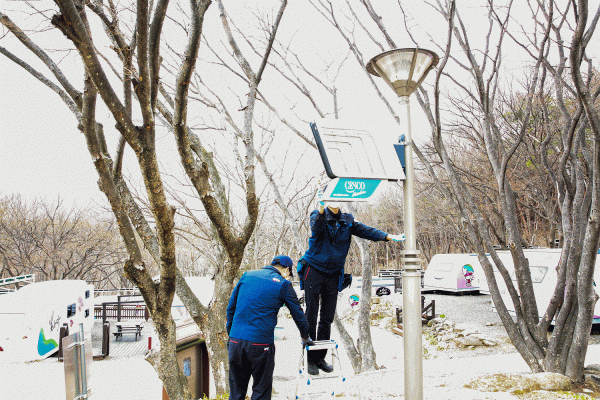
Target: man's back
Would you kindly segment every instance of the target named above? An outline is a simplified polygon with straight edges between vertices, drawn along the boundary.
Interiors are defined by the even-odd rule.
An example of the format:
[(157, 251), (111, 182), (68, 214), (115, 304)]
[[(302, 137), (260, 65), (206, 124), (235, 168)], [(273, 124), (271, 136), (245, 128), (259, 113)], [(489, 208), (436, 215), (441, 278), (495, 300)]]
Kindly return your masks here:
[(270, 344), (274, 343), (274, 329), (277, 322), (278, 311), (284, 303), (287, 297), (288, 303), (291, 296), (297, 299), (295, 295), (290, 296), (291, 284), (280, 275), (275, 268), (269, 266), (260, 270), (246, 272), (242, 277), (233, 292), (227, 309), (229, 337), (257, 343)]

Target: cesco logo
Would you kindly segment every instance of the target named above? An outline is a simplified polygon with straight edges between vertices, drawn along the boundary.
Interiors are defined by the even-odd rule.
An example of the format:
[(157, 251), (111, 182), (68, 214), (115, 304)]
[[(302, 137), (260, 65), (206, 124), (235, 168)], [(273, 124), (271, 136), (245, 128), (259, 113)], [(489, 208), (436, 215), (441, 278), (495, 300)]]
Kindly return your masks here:
[(349, 192), (364, 191), (366, 186), (365, 182), (359, 181), (348, 181), (344, 183), (345, 190)]

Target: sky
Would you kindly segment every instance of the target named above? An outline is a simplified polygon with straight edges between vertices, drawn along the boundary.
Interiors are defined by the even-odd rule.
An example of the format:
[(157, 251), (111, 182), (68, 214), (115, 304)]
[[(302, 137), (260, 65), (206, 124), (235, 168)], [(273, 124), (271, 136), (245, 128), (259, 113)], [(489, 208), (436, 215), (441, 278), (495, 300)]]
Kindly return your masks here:
[[(0, 142), (0, 195), (20, 194), (26, 198), (43, 198), (53, 201), (60, 197), (68, 203), (72, 202), (80, 206), (106, 202), (97, 187), (97, 176), (89, 155), (83, 135), (76, 127), (76, 119), (55, 93), (36, 80), (28, 73), (5, 57), (0, 55)], [(290, 2), (282, 23), (294, 43), (306, 43), (308, 50), (316, 59), (314, 66), (318, 63), (323, 64), (319, 58), (329, 51), (325, 45), (320, 49), (311, 48), (312, 40), (304, 38), (306, 34), (306, 20), (314, 27), (308, 32), (315, 37), (327, 36), (327, 23), (313, 20), (319, 16), (313, 12), (312, 17), (302, 21), (292, 15), (299, 12), (310, 13), (311, 9), (302, 9)], [(56, 50), (49, 53), (55, 60), (61, 60), (60, 67), (70, 73), (71, 81), (80, 86), (81, 76), (77, 61), (73, 61), (77, 55), (58, 51), (65, 39), (55, 30), (49, 38), (43, 34), (30, 33), (33, 40), (43, 47), (45, 41), (53, 44), (48, 47)], [(8, 34), (0, 39), (0, 44), (24, 58), (42, 72), (48, 74), (47, 69)], [(351, 95), (356, 86), (355, 77), (343, 74), (338, 81), (340, 97)], [(29, 22), (30, 17), (11, 11), (17, 8), (12, 1), (0, 0), (0, 10), (5, 10), (12, 20)], [(299, 162), (299, 154), (286, 152), (286, 163), (290, 166)], [(159, 136), (163, 141), (164, 148), (175, 146), (164, 130)], [(212, 24), (218, 24), (216, 2), (210, 8)], [(333, 102), (326, 98), (321, 106), (333, 110)], [(253, 23), (251, 18), (238, 20), (240, 26)], [(268, 71), (261, 88), (269, 86)], [(33, 2), (36, 7), (41, 9), (45, 1)], [(253, 1), (246, 1), (246, 8), (253, 9)], [(106, 109), (98, 111), (100, 116), (108, 116)], [(305, 135), (311, 137), (310, 129), (306, 123)], [(114, 138), (108, 149), (114, 154)], [(207, 33), (211, 26), (207, 20), (204, 28)], [(219, 25), (214, 28), (221, 34), (222, 29)], [(311, 151), (304, 146), (302, 152)], [(235, 12), (249, 11), (232, 9)], [(300, 116), (310, 120), (311, 116)], [(339, 101), (343, 108), (345, 102)], [(289, 98), (294, 96), (283, 93)]]
[[(86, 150), (85, 138), (76, 128), (77, 120), (63, 103), (56, 104), (53, 92), (32, 80), (28, 74), (18, 68), (12, 68), (4, 57), (0, 59), (0, 70), (4, 71), (0, 76), (0, 112), (0, 195), (19, 193), (27, 198), (44, 198), (53, 201), (60, 197), (83, 207), (97, 197), (97, 176), (89, 155)], [(18, 82), (18, 89), (14, 90), (14, 82)]]
[[(0, 195), (18, 193), (27, 198), (44, 198), (52, 201), (60, 196), (64, 201), (82, 206), (105, 203), (104, 197), (97, 187), (97, 176), (89, 155), (83, 135), (76, 127), (76, 119), (58, 96), (4, 56), (0, 55), (0, 172)], [(332, 78), (334, 67), (325, 73), (326, 59), (331, 54), (346, 55), (347, 46), (307, 1), (289, 3), (278, 36), (293, 45), (315, 72), (321, 70), (324, 78)], [(382, 135), (389, 142), (394, 142), (399, 135), (399, 128), (375, 96), (362, 71), (356, 71), (357, 64), (351, 53), (335, 81), (342, 116), (345, 120), (380, 121), (389, 127)], [(279, 174), (296, 174), (298, 166), (311, 169), (308, 174), (318, 175), (323, 170), (313, 154), (304, 162), (301, 154), (315, 152), (305, 144), (293, 139), (285, 139), (276, 146), (287, 146), (288, 150), (270, 152), (270, 161), (274, 169), (280, 164)], [(77, 54), (58, 51), (66, 39), (55, 30), (40, 34), (30, 32), (32, 39), (53, 49), (50, 54), (71, 77), (74, 83), (81, 82), (81, 73)], [(256, 0), (244, 0), (244, 7), (228, 7), (234, 18), (240, 13), (236, 21), (242, 29), (255, 23), (251, 13), (258, 5), (267, 4)], [(279, 97), (290, 104), (296, 103), (286, 116), (312, 120), (315, 114), (302, 107), (302, 100), (298, 95), (280, 90)], [(177, 166), (177, 156), (173, 153), (174, 145), (170, 134), (164, 130), (158, 134), (158, 151), (171, 151), (162, 167), (170, 171)], [(429, 132), (429, 127), (417, 103), (411, 105), (413, 136), (415, 140)], [(39, 62), (22, 51), (23, 47), (8, 34), (0, 38), (0, 44), (24, 57), (43, 72), (48, 72)], [(20, 4), (10, 0), (0, 0), (0, 8), (16, 21), (27, 22), (36, 17), (12, 11)], [(222, 30), (218, 18), (217, 5), (213, 2), (204, 26), (205, 33), (212, 28), (222, 36), (219, 40), (223, 46)], [(428, 25), (428, 21), (417, 19), (408, 22), (422, 36), (443, 32), (444, 27)], [(413, 46), (404, 30), (403, 23), (388, 23), (393, 38), (404, 46)], [(380, 90), (389, 100), (398, 115), (403, 115), (394, 95), (381, 81)], [(100, 106), (97, 114), (106, 126), (114, 131), (109, 113)], [(271, 72), (267, 69), (261, 89), (277, 88), (277, 83), (268, 79)], [(333, 106), (330, 98), (322, 95), (320, 106), (332, 112)], [(386, 18), (392, 18), (385, 11), (385, 2), (374, 1), (377, 10)], [(53, 7), (45, 0), (31, 2), (40, 10)], [(136, 169), (132, 163), (125, 166), (125, 172), (135, 177)], [(109, 149), (113, 154), (117, 139), (109, 137)], [(377, 54), (379, 50), (373, 45), (371, 54), (362, 54), (367, 59)], [(307, 122), (303, 134), (312, 138)], [(271, 122), (273, 129), (282, 129), (281, 123)], [(432, 84), (431, 77), (424, 84)], [(182, 44), (173, 40), (174, 46)]]

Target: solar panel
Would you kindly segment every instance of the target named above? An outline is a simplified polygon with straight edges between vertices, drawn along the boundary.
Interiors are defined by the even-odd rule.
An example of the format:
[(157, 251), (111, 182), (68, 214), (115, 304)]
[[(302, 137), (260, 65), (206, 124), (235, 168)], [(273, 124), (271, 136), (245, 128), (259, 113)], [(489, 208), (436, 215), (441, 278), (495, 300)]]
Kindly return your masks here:
[(391, 180), (395, 181), (405, 179), (403, 170), (392, 143), (387, 144), (377, 139), (375, 135), (388, 136), (375, 131), (380, 128), (373, 126), (360, 126), (356, 124), (337, 120), (323, 120), (310, 123), (311, 128), (328, 177), (332, 179), (339, 178)]

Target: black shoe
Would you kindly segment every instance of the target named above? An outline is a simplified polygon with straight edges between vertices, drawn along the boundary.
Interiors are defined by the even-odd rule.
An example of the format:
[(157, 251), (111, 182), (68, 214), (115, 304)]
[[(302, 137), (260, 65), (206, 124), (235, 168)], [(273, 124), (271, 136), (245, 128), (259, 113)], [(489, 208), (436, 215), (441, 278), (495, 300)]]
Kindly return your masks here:
[(322, 370), (327, 373), (331, 373), (333, 370), (333, 366), (329, 364), (323, 360), (318, 360), (320, 361), (316, 362), (316, 366), (317, 368)]
[(309, 375), (317, 375), (319, 374), (319, 370), (316, 364), (312, 362), (309, 361), (308, 364), (307, 370)]

